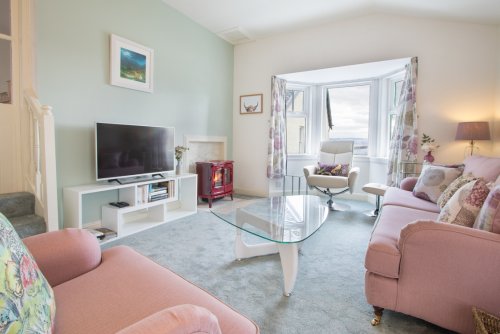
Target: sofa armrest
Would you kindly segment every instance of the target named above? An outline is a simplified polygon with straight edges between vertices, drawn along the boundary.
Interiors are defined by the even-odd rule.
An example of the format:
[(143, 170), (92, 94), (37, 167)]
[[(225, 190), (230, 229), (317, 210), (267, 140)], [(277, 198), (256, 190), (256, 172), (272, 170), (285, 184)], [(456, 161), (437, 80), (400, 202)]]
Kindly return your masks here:
[[(402, 312), (417, 308), (424, 309), (432, 304), (433, 319), (425, 318), (429, 321), (440, 324), (439, 318), (448, 318), (453, 314), (459, 318), (463, 318), (471, 327), (472, 321), (468, 317), (472, 306), (474, 305), (484, 310), (498, 313), (500, 309), (500, 284), (495, 283), (500, 275), (500, 262), (497, 257), (500, 252), (500, 234), (493, 233), (457, 225), (436, 222), (429, 220), (420, 220), (409, 224), (401, 230), (398, 247), (401, 253), (399, 273), (398, 298), (398, 306)], [(462, 331), (459, 325), (454, 331)], [(416, 295), (421, 296), (415, 300)]]
[(96, 268), (101, 262), (101, 251), (97, 238), (87, 231), (79, 229), (65, 229), (57, 231), (40, 234), (23, 239), (24, 243), (30, 251), (39, 267), (51, 286), (56, 286), (92, 270)]
[(418, 177), (407, 177), (403, 179), (400, 184), (400, 189), (408, 191), (413, 191), (414, 188), (418, 180)]
[(199, 333), (220, 334), (221, 332), (217, 318), (208, 310), (202, 307), (188, 304), (184, 304), (168, 308), (155, 313), (117, 332), (117, 334), (178, 334)]

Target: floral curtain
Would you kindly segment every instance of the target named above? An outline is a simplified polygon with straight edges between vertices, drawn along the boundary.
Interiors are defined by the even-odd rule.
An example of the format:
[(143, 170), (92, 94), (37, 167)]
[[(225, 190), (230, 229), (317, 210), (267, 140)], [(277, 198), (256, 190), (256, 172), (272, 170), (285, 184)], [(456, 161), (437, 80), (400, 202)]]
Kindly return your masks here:
[(271, 114), (269, 136), (270, 139), (268, 149), (267, 177), (271, 179), (276, 178), (282, 178), (286, 172), (286, 109), (285, 105), (286, 95), (286, 80), (274, 76), (272, 77), (271, 98)]
[(392, 136), (390, 142), (388, 169), (387, 184), (391, 186), (398, 186), (401, 180), (401, 176), (404, 168), (402, 162), (416, 162), (417, 158), (418, 138), (416, 102), (416, 93), (417, 75), (418, 61), (417, 57), (413, 57), (408, 65), (406, 65), (406, 73), (398, 104), (398, 110)]

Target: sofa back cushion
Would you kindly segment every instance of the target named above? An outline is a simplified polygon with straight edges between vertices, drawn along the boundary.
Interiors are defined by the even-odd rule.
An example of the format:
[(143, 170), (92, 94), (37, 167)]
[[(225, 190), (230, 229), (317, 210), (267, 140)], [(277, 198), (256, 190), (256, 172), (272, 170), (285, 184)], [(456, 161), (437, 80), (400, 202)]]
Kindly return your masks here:
[(441, 211), (437, 221), (460, 225), (468, 227), (473, 227), (476, 219), (490, 191), (490, 190), (486, 182), (482, 179), (477, 179), (479, 180), (472, 181), (461, 187), (451, 198)]
[(462, 174), (463, 169), (459, 167), (449, 167), (433, 165), (425, 165), (413, 190), (413, 195), (419, 198), (436, 203), (439, 197), (452, 182)]
[(500, 233), (500, 185), (498, 185), (492, 190), (491, 190), (482, 207), (477, 217), (473, 227), (479, 229), (495, 233)]
[(472, 173), (475, 177), (482, 177), (486, 182), (495, 181), (500, 175), (500, 158), (489, 157), (477, 155), (474, 155), (469, 157), (464, 160), (464, 174)]
[(0, 213), (0, 282), (1, 322), (2, 330), (6, 333), (52, 333), (55, 310), (55, 299), (52, 289), (39, 269), (31, 254), (30, 254), (6, 217)]

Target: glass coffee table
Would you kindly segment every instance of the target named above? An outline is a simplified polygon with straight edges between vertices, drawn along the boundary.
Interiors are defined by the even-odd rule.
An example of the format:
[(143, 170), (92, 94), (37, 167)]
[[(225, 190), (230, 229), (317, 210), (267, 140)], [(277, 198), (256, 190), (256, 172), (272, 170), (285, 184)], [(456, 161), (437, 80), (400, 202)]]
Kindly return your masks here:
[[(329, 210), (320, 197), (311, 195), (296, 195), (294, 196), (282, 196), (267, 198), (262, 198), (231, 203), (211, 210), (212, 213), (224, 221), (236, 227), (235, 254), (238, 260), (252, 257), (279, 253), (284, 277), (284, 296), (290, 296), (295, 284), (298, 268), (298, 253), (300, 244), (316, 232), (326, 220)], [(263, 243), (253, 244), (248, 244), (243, 241), (241, 231), (244, 231), (265, 240)]]

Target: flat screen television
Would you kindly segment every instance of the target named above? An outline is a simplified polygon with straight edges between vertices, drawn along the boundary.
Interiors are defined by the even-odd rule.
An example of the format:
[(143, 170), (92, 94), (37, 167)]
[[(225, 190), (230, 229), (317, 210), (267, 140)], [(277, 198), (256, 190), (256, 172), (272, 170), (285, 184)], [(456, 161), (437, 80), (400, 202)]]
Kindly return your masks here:
[(95, 128), (96, 177), (97, 181), (129, 178), (134, 177), (149, 176), (174, 171), (174, 141), (175, 135), (174, 128), (170, 127), (163, 127), (102, 123), (97, 122)]

